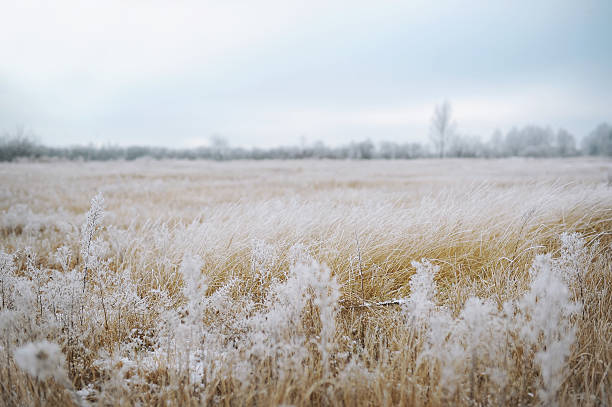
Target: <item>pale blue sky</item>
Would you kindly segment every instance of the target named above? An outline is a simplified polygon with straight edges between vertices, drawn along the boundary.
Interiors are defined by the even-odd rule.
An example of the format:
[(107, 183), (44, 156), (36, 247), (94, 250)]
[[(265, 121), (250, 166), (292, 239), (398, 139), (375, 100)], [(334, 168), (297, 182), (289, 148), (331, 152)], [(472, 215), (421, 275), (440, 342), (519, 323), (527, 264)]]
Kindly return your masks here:
[(566, 128), (580, 137), (602, 121), (612, 121), (612, 1), (420, 1), (412, 2), (306, 1), (160, 1), (156, 0), (62, 1), (0, 1), (0, 130), (11, 130), (20, 124), (35, 132), (43, 143), (54, 145), (102, 143), (190, 146), (206, 144), (211, 134), (221, 134), (234, 145), (265, 146), (297, 143), (301, 136), (334, 144), (369, 138), (374, 141), (426, 141), (430, 117), (435, 104), (450, 99), (459, 132), (486, 137), (496, 128), (507, 130), (514, 125), (538, 124)]

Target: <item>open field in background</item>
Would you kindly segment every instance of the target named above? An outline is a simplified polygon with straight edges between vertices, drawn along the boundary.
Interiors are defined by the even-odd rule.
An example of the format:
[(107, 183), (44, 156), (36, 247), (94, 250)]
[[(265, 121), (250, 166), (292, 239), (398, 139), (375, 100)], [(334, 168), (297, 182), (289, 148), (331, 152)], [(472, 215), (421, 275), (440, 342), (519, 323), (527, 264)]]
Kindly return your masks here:
[(189, 162), (169, 161), (26, 163), (0, 165), (0, 260), (2, 292), (0, 375), (2, 404), (195, 405), (538, 405), (610, 405), (612, 353), (612, 161), (578, 158), (543, 160), (518, 159), (486, 160)]

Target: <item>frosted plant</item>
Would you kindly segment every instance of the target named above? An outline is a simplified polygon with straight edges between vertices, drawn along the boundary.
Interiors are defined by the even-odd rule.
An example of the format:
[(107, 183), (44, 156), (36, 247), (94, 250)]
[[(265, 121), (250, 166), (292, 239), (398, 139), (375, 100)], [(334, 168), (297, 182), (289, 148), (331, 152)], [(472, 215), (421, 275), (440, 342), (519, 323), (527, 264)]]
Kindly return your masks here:
[(9, 254), (4, 251), (0, 251), (0, 275), (9, 275), (13, 274), (16, 269), (16, 267), (14, 263), (14, 256), (11, 254)]
[(239, 285), (240, 281), (237, 279), (231, 279), (222, 286), (216, 290), (210, 295), (202, 299), (204, 308), (209, 312), (211, 312), (215, 315), (217, 319), (224, 320), (233, 318), (235, 314), (235, 299), (232, 298), (232, 291), (241, 289)]
[(108, 299), (110, 313), (114, 315), (115, 320), (121, 321), (122, 313), (130, 313), (136, 315), (143, 315), (152, 309), (147, 307), (147, 301), (138, 295), (137, 290), (138, 288), (132, 279), (130, 269), (127, 268), (117, 273), (106, 273), (105, 283), (111, 292)]
[(102, 399), (106, 400), (108, 404), (121, 405), (125, 403), (125, 394), (131, 386), (141, 386), (146, 383), (139, 373), (138, 364), (136, 360), (136, 355), (133, 351), (133, 344), (127, 344), (123, 346), (118, 346), (111, 354), (104, 349), (100, 349), (96, 359), (93, 364), (98, 371), (105, 374), (105, 379), (99, 391), (95, 391), (96, 395)]
[(25, 228), (28, 224), (33, 225), (37, 223), (37, 218), (26, 204), (18, 204), (10, 206), (7, 210), (0, 213), (0, 226), (4, 229), (14, 231)]
[(206, 327), (201, 331), (204, 336), (199, 351), (194, 354), (194, 361), (196, 380), (200, 375), (208, 377), (220, 376), (226, 378), (231, 376), (239, 381), (242, 386), (248, 386), (253, 376), (256, 372), (250, 361), (246, 361), (243, 349), (251, 347), (251, 331), (258, 328), (252, 328), (250, 318), (259, 314), (255, 311), (255, 303), (246, 295), (240, 295), (241, 288), (240, 281), (236, 279), (231, 279), (223, 286), (216, 290), (209, 296), (203, 299), (204, 316)]
[(305, 345), (306, 338), (301, 326), (302, 312), (307, 303), (308, 299), (305, 293), (307, 287), (297, 275), (291, 273), (285, 282), (274, 282), (270, 288), (264, 303), (265, 308), (252, 316), (247, 322), (248, 329), (251, 333), (247, 338), (247, 347), (250, 353), (258, 362), (271, 358), (278, 367), (277, 372), (289, 371), (300, 365), (307, 356)]
[(102, 194), (100, 191), (91, 201), (91, 206), (86, 215), (86, 219), (81, 228), (80, 255), (84, 263), (83, 288), (84, 291), (87, 278), (88, 271), (95, 267), (95, 264), (98, 258), (96, 249), (100, 249), (100, 244), (96, 244), (94, 240), (94, 236), (102, 221), (104, 214), (104, 199)]
[(47, 215), (33, 212), (27, 204), (16, 204), (11, 206), (5, 211), (0, 212), (0, 228), (12, 232), (23, 233), (32, 237), (37, 237), (42, 232), (52, 226), (62, 232), (67, 232), (70, 228), (68, 223), (60, 219), (63, 216), (67, 216), (61, 210), (55, 213)]
[(338, 302), (340, 298), (340, 287), (335, 278), (328, 267), (313, 262), (309, 265), (297, 265), (295, 272), (300, 274), (300, 268), (306, 272), (310, 272), (313, 279), (311, 282), (311, 287), (313, 291), (313, 303), (318, 308), (321, 327), (318, 344), (320, 352), (322, 356), (322, 362), (324, 369), (328, 370), (330, 363), (330, 357), (335, 349), (334, 337), (336, 332), (336, 320), (338, 309)]
[[(101, 224), (104, 214), (104, 201), (101, 191), (91, 199), (91, 206), (86, 215), (86, 219), (81, 228), (80, 245), (80, 253), (83, 263), (83, 280), (82, 291), (85, 293), (88, 275), (92, 273), (97, 277), (98, 292), (104, 316), (104, 326), (107, 331), (109, 329), (108, 320), (108, 312), (105, 303), (105, 290), (103, 276), (109, 272), (108, 261), (103, 259), (107, 253), (109, 247), (108, 243), (98, 237), (94, 239), (95, 235)], [(81, 307), (81, 314), (83, 310)]]
[(466, 302), (459, 316), (462, 329), (460, 341), (462, 341), (465, 348), (465, 355), (469, 357), (470, 362), (461, 373), (466, 373), (470, 380), (470, 387), (471, 399), (475, 396), (477, 375), (489, 377), (496, 385), (501, 393), (507, 382), (507, 373), (503, 362), (505, 358), (506, 327), (504, 318), (498, 311), (497, 306), (491, 300), (485, 300), (475, 297), (471, 297)]
[(325, 370), (329, 368), (330, 356), (334, 349), (334, 338), (336, 330), (335, 324), (338, 308), (338, 302), (340, 298), (340, 288), (335, 278), (327, 266), (321, 265), (314, 261), (308, 264), (303, 263), (299, 263), (293, 266), (290, 270), (290, 275), (294, 276), (295, 281), (302, 287), (302, 296), (310, 297), (313, 304), (318, 310), (319, 318), (321, 327), (319, 332), (317, 345), (321, 356), (322, 364)]
[(571, 289), (576, 289), (576, 284), (578, 285), (577, 290), (579, 290), (580, 300), (584, 302), (584, 278), (594, 258), (598, 245), (595, 241), (591, 247), (587, 247), (585, 239), (579, 233), (564, 233), (560, 235), (561, 245), (560, 256), (554, 260), (552, 266), (562, 277)]
[(375, 372), (370, 372), (357, 355), (353, 355), (346, 365), (339, 371), (335, 378), (336, 384), (334, 388), (342, 389), (350, 395), (354, 397), (374, 383), (376, 383), (377, 376)]
[(402, 304), (405, 313), (414, 320), (422, 322), (437, 308), (434, 300), (437, 293), (437, 288), (434, 279), (439, 270), (439, 266), (434, 265), (429, 261), (424, 259), (420, 262), (413, 261), (411, 264), (417, 270), (410, 280), (410, 295)]
[(7, 299), (7, 306), (16, 311), (22, 316), (29, 319), (34, 316), (37, 311), (38, 300), (34, 285), (31, 280), (25, 277), (14, 277), (9, 280), (9, 287), (5, 292)]
[(245, 364), (238, 345), (249, 343), (247, 317), (254, 306), (244, 297), (232, 298), (232, 291), (240, 288), (236, 280), (231, 280), (208, 296), (206, 280), (201, 271), (202, 261), (198, 256), (186, 255), (183, 260), (179, 269), (183, 279), (182, 293), (185, 299), (184, 304), (176, 309), (168, 301), (166, 309), (160, 309), (160, 319), (164, 322), (157, 331), (156, 340), (157, 352), (164, 355), (168, 363), (175, 362), (178, 370), (188, 372), (190, 381), (195, 386), (202, 386), (206, 378), (215, 377), (228, 378), (234, 370), (234, 378), (238, 375), (237, 367), (249, 365), (249, 369), (240, 368), (241, 378), (247, 384), (249, 378), (252, 374), (251, 363)]
[(417, 365), (427, 359), (440, 367), (440, 385), (450, 395), (454, 395), (462, 389), (462, 378), (469, 377), (471, 398), (475, 396), (477, 377), (486, 376), (496, 385), (502, 401), (504, 389), (508, 381), (506, 366), (507, 355), (505, 348), (510, 330), (515, 330), (525, 345), (535, 352), (535, 362), (540, 372), (541, 384), (537, 394), (545, 405), (555, 404), (557, 393), (566, 374), (565, 367), (575, 336), (574, 318), (580, 309), (580, 305), (572, 300), (568, 286), (564, 280), (576, 274), (571, 259), (582, 258), (587, 255), (579, 241), (575, 240), (576, 236), (566, 237), (573, 244), (564, 247), (573, 247), (579, 251), (575, 254), (568, 248), (559, 259), (552, 259), (550, 255), (537, 256), (530, 270), (531, 282), (529, 291), (518, 301), (504, 303), (501, 312), (493, 302), (473, 297), (469, 298), (457, 318), (453, 318), (448, 311), (441, 307), (434, 307), (429, 293), (435, 293), (435, 285), (430, 270), (432, 266), (424, 267), (417, 263), (417, 272), (411, 281), (411, 294), (404, 305), (409, 314), (421, 318), (425, 325), (426, 340), (423, 352), (418, 356)]
[(6, 340), (9, 334), (9, 330), (12, 329), (13, 324), (16, 322), (16, 318), (17, 312), (12, 310), (3, 309), (5, 310), (0, 310), (0, 332), (2, 332), (2, 337)]
[(14, 359), (18, 366), (34, 378), (42, 380), (49, 378), (53, 378), (60, 383), (65, 384), (68, 379), (64, 368), (65, 362), (65, 358), (58, 345), (45, 340), (33, 343), (29, 343), (16, 349), (14, 353)]
[[(419, 300), (411, 301), (412, 292), (405, 306), (409, 312), (407, 321), (409, 328), (421, 330), (424, 336), (423, 348), (416, 360), (417, 367), (429, 361), (430, 369), (439, 366), (440, 385), (445, 392), (454, 394), (459, 386), (457, 382), (457, 373), (463, 371), (468, 357), (464, 344), (461, 338), (465, 333), (465, 326), (460, 320), (453, 318), (449, 311), (443, 307), (435, 307), (427, 301), (419, 302)], [(417, 308), (418, 304), (426, 305), (426, 307)], [(421, 269), (423, 273), (427, 269)], [(426, 282), (428, 279), (423, 278)]]
[(64, 245), (58, 248), (55, 253), (55, 259), (57, 263), (61, 266), (63, 271), (67, 272), (71, 262), (72, 256), (72, 252), (69, 247)]
[(560, 257), (555, 260), (555, 266), (561, 273), (566, 282), (572, 283), (585, 274), (594, 256), (597, 246), (597, 242), (590, 248), (587, 247), (585, 239), (578, 233), (562, 233), (560, 236), (561, 244)]
[(11, 346), (15, 339), (12, 334), (15, 325), (18, 321), (18, 316), (16, 311), (6, 309), (2, 309), (0, 312), (0, 337), (2, 341), (1, 345), (6, 353), (7, 363), (7, 367), (10, 353)]
[(185, 255), (178, 272), (182, 275), (184, 286), (183, 284), (182, 292), (187, 300), (184, 310), (187, 314), (191, 322), (197, 322), (197, 318), (202, 318), (202, 313), (203, 309), (202, 304), (208, 287), (203, 278), (201, 271), (203, 263), (202, 259), (196, 256), (190, 255)]
[(269, 280), (273, 268), (278, 261), (279, 257), (276, 249), (273, 245), (269, 244), (262, 240), (253, 240), (251, 247), (251, 265), (253, 273), (257, 276), (262, 284)]
[(436, 362), (441, 355), (445, 355), (449, 358), (442, 360), (441, 372), (443, 385), (453, 377), (454, 373), (445, 361), (453, 361), (452, 353), (458, 349), (450, 349), (447, 339), (455, 324), (454, 320), (446, 309), (438, 306), (433, 302), (437, 292), (437, 288), (434, 279), (435, 274), (439, 271), (439, 267), (434, 265), (429, 261), (424, 259), (420, 262), (413, 261), (412, 265), (416, 270), (410, 280), (410, 296), (401, 302), (402, 309), (406, 318), (407, 325), (411, 328), (424, 330), (425, 338), (424, 348), (417, 358), (417, 366), (429, 360)]
[(43, 341), (28, 343), (16, 349), (14, 353), (14, 359), (18, 367), (37, 380), (45, 380), (52, 378), (69, 391), (76, 405), (85, 405), (78, 393), (74, 391), (73, 385), (69, 379), (65, 369), (65, 357), (58, 345), (43, 339)]
[(12, 280), (13, 280), (16, 267), (14, 263), (14, 256), (10, 254), (5, 253), (4, 251), (0, 251), (0, 288), (1, 302), (2, 310), (9, 306), (9, 292)]
[(313, 263), (314, 259), (310, 253), (307, 246), (301, 243), (296, 243), (289, 248), (287, 256), (289, 260), (290, 267), (300, 263), (303, 264), (308, 264)]
[[(244, 384), (256, 379), (258, 368), (261, 364), (272, 367), (268, 373), (277, 378), (284, 379), (298, 373), (310, 354), (309, 350), (313, 344), (321, 361), (324, 375), (329, 371), (335, 344), (334, 338), (336, 331), (335, 324), (339, 295), (339, 286), (327, 267), (314, 262), (309, 264), (298, 264), (290, 268), (285, 281), (273, 280), (263, 303), (263, 308), (249, 315), (244, 313), (243, 319), (233, 319), (234, 330), (244, 332), (237, 338), (236, 347), (246, 354), (235, 354), (234, 364), (237, 370), (236, 374)], [(232, 352), (231, 348), (224, 351), (226, 355)], [(243, 361), (250, 361), (249, 366)]]
[(564, 379), (566, 373), (565, 369), (566, 361), (575, 338), (575, 326), (572, 319), (579, 311), (581, 307), (579, 303), (573, 302), (568, 287), (559, 274), (553, 268), (553, 262), (550, 255), (539, 255), (535, 259), (530, 271), (532, 278), (529, 291), (521, 298), (518, 304), (519, 314), (516, 319), (521, 337), (525, 344), (536, 349), (535, 361), (539, 368), (542, 383), (538, 391), (538, 395), (544, 404), (554, 404), (556, 400), (556, 395)]
[(203, 262), (201, 258), (191, 255), (185, 255), (179, 269), (183, 279), (182, 293), (187, 301), (177, 311), (169, 310), (162, 315), (166, 322), (164, 330), (161, 334), (160, 342), (166, 342), (168, 350), (172, 344), (178, 349), (179, 363), (183, 363), (188, 371), (193, 357), (192, 352), (197, 351), (201, 342), (205, 338), (203, 321), (204, 299), (208, 287), (202, 275), (201, 270)]
[(43, 287), (42, 292), (45, 301), (56, 321), (60, 322), (65, 331), (69, 333), (73, 327), (76, 319), (84, 302), (84, 295), (81, 289), (81, 277), (79, 272), (75, 268), (74, 270), (61, 272), (56, 270), (52, 271), (49, 282)]
[[(417, 358), (417, 366), (427, 362), (439, 368), (440, 385), (446, 394), (451, 397), (465, 388), (470, 388), (470, 398), (475, 399), (478, 377), (487, 377), (495, 383), (501, 391), (505, 385), (507, 377), (503, 364), (505, 356), (504, 345), (506, 338), (506, 329), (503, 318), (493, 302), (474, 297), (468, 299), (457, 318), (453, 317), (447, 308), (435, 305), (434, 300), (437, 290), (434, 278), (439, 269), (428, 260), (412, 263), (416, 270), (410, 281), (411, 294), (402, 304), (404, 312), (408, 317), (407, 322), (410, 327), (423, 330), (425, 340), (422, 351)], [(469, 383), (464, 383), (464, 378), (469, 378)]]
[[(31, 335), (35, 316), (39, 310), (40, 299), (39, 296), (40, 293), (32, 280), (26, 276), (20, 276), (16, 275), (17, 268), (15, 264), (15, 255), (0, 252), (0, 287), (2, 298), (2, 310), (12, 310), (14, 313), (12, 318), (16, 322), (11, 326), (15, 327), (19, 326), (21, 332)], [(34, 268), (31, 257), (26, 260), (27, 268)], [(31, 274), (35, 272), (29, 269), (26, 274)], [(20, 338), (13, 337), (14, 341)]]
[(41, 319), (43, 316), (43, 303), (42, 292), (44, 284), (48, 281), (48, 277), (47, 273), (43, 270), (36, 266), (36, 254), (32, 248), (28, 247), (26, 250), (26, 274), (29, 278), (35, 285), (36, 291), (36, 297), (38, 305), (40, 317)]

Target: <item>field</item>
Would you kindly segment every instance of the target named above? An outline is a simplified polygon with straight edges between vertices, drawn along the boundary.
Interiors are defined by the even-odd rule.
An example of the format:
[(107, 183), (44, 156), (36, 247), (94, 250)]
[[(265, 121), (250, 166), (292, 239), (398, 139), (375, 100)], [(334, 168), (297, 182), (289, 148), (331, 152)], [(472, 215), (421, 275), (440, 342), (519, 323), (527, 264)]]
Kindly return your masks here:
[(33, 405), (372, 405), (531, 405), (612, 405), (612, 161), (577, 158), (541, 160), (287, 161), (234, 162), (170, 161), (17, 163), (0, 165), (0, 275), (2, 310), (0, 314), (0, 404), (8, 406)]

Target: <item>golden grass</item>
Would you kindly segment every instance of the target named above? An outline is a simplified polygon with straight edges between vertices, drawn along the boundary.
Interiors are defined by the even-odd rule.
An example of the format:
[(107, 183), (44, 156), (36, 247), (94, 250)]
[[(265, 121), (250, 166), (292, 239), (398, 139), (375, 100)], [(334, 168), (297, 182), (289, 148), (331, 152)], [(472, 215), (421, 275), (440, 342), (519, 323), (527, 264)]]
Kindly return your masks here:
[[(71, 268), (83, 269), (79, 253), (79, 231), (92, 196), (102, 190), (107, 212), (99, 237), (108, 244), (107, 256), (111, 273), (129, 272), (140, 296), (153, 305), (162, 291), (176, 307), (183, 303), (180, 265), (186, 253), (200, 256), (210, 295), (234, 278), (240, 283), (229, 293), (237, 302), (246, 295), (257, 303), (265, 300), (267, 290), (276, 279), (283, 280), (291, 263), (291, 249), (300, 244), (319, 262), (327, 265), (337, 280), (342, 294), (336, 323), (334, 364), (326, 372), (317, 349), (311, 348), (302, 368), (282, 375), (271, 361), (262, 360), (255, 375), (246, 385), (231, 374), (235, 367), (224, 367), (226, 374), (208, 377), (204, 386), (195, 386), (185, 368), (167, 360), (135, 359), (134, 366), (115, 378), (94, 363), (100, 350), (119, 355), (118, 348), (139, 338), (145, 351), (161, 322), (157, 311), (141, 314), (125, 309), (121, 318), (114, 318), (100, 336), (87, 338), (87, 352), (62, 344), (66, 354), (83, 353), (68, 371), (76, 389), (92, 386), (97, 392), (88, 402), (103, 405), (197, 405), (201, 404), (258, 405), (530, 405), (537, 403), (538, 374), (526, 349), (518, 345), (508, 347), (510, 382), (501, 392), (482, 374), (456, 379), (460, 390), (450, 394), (440, 389), (437, 367), (416, 363), (423, 346), (423, 332), (402, 322), (400, 306), (362, 307), (363, 301), (380, 302), (408, 296), (413, 260), (428, 259), (441, 267), (436, 279), (440, 291), (436, 301), (458, 314), (469, 296), (493, 299), (498, 305), (521, 296), (528, 287), (528, 270), (536, 254), (558, 252), (561, 232), (579, 232), (591, 244), (598, 241), (598, 252), (584, 279), (584, 309), (568, 365), (568, 373), (557, 396), (560, 405), (611, 405), (612, 301), (610, 290), (612, 271), (612, 187), (606, 184), (612, 162), (593, 159), (542, 160), (511, 159), (507, 160), (442, 160), (347, 162), (313, 161), (265, 162), (199, 162), (147, 161), (120, 163), (1, 164), (0, 169), (0, 248), (16, 254), (17, 269), (26, 272), (25, 247), (33, 248), (39, 268), (60, 269), (52, 254), (62, 245), (72, 248)], [(37, 382), (18, 370), (7, 351), (0, 372), (4, 405), (63, 405), (71, 399), (54, 381)], [(305, 337), (316, 337), (324, 322), (312, 307), (298, 329)], [(265, 279), (254, 271), (253, 248), (260, 242), (269, 246), (271, 256), (264, 259)], [(361, 363), (351, 372), (346, 356)], [(127, 384), (127, 378), (139, 376), (143, 381)], [(214, 315), (202, 323), (214, 325)]]

